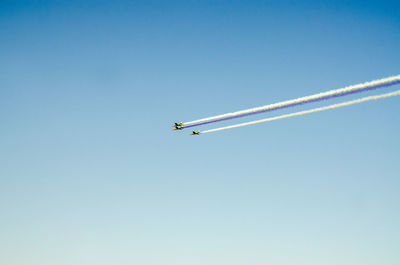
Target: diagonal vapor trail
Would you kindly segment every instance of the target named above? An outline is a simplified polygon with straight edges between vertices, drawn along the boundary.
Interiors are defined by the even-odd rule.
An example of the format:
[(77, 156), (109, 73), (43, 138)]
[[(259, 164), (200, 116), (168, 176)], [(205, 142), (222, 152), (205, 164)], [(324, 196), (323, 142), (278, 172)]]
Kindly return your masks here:
[(400, 84), (400, 75), (398, 75), (389, 77), (346, 87), (308, 96), (276, 103), (259, 107), (225, 114), (206, 118), (189, 122), (184, 122), (183, 128), (187, 128), (223, 121), (247, 116), (270, 111), (292, 107), (309, 103), (321, 101), (329, 99), (367, 91), (390, 86), (397, 84)]
[(261, 123), (292, 117), (304, 115), (312, 113), (317, 112), (338, 108), (355, 104), (363, 103), (363, 102), (381, 99), (400, 95), (400, 90), (392, 92), (374, 96), (370, 96), (362, 98), (341, 103), (331, 105), (323, 107), (316, 108), (309, 110), (292, 113), (274, 117), (248, 122), (238, 124), (219, 128), (213, 129), (208, 130), (201, 132), (201, 134), (214, 132), (240, 127)]

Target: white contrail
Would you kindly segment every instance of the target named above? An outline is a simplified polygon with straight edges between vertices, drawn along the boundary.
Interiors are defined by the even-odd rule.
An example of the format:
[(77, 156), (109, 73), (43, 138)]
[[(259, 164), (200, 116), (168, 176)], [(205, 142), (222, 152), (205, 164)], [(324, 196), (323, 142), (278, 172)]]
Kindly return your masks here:
[(234, 128), (251, 125), (266, 122), (297, 116), (308, 114), (321, 111), (343, 107), (368, 101), (391, 97), (400, 95), (400, 90), (384, 94), (374, 96), (370, 96), (362, 98), (341, 103), (331, 105), (323, 107), (316, 108), (309, 110), (297, 112), (269, 118), (248, 122), (238, 124), (214, 129), (212, 129), (201, 132), (201, 134), (219, 131)]
[(359, 84), (346, 87), (312, 95), (299, 98), (276, 103), (254, 108), (239, 111), (210, 117), (182, 123), (185, 125), (189, 125), (230, 117), (251, 113), (281, 108), (295, 104), (298, 104), (303, 102), (307, 102), (320, 99), (351, 92), (355, 92), (365, 89), (369, 87), (373, 87), (389, 83), (395, 82), (395, 83), (400, 81), (400, 75), (393, 76)]

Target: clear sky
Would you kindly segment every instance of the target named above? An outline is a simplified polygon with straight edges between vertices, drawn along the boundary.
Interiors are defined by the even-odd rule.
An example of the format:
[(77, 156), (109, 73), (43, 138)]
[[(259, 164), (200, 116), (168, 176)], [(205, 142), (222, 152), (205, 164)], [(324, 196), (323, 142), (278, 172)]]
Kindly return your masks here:
[[(400, 73), (400, 5), (397, 1), (52, 1), (0, 1), (0, 263), (10, 265), (98, 265), (119, 264), (156, 265), (237, 265), (241, 264), (308, 265), (334, 264), (393, 265), (400, 263), (400, 115), (400, 98), (392, 98), (305, 116), (198, 136), (189, 136), (187, 132), (172, 132), (170, 124), (176, 121), (186, 121), (267, 104), (385, 77)], [(282, 111), (239, 120), (239, 122), (286, 113)], [(386, 88), (365, 95), (395, 90)], [(300, 110), (321, 105), (294, 108)]]

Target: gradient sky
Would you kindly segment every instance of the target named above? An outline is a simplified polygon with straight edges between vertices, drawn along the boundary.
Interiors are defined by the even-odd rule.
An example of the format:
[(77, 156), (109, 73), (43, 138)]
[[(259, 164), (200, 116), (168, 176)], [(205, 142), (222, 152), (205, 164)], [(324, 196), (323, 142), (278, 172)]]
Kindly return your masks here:
[[(397, 1), (59, 1), (0, 1), (0, 263), (10, 265), (104, 265), (108, 264), (167, 265), (240, 265), (244, 264), (305, 265), (337, 264), (394, 265), (400, 264), (400, 115), (400, 98), (392, 98), (325, 112), (194, 137), (186, 132), (172, 132), (170, 124), (175, 121), (186, 121), (267, 104), (385, 77), (400, 73), (400, 5)], [(240, 122), (289, 112), (287, 110), (239, 120)], [(368, 95), (392, 91), (394, 87), (363, 94)], [(293, 109), (300, 110), (322, 105), (314, 104)]]

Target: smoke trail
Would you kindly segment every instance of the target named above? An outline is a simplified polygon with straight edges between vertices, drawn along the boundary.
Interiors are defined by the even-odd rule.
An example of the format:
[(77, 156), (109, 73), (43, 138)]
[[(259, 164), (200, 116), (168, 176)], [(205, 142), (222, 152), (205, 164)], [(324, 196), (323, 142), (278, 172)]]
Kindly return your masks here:
[(292, 117), (299, 116), (316, 112), (343, 107), (368, 101), (381, 99), (400, 95), (400, 90), (384, 94), (374, 96), (370, 96), (362, 98), (341, 103), (331, 105), (323, 107), (316, 108), (309, 110), (292, 113), (274, 117), (244, 123), (213, 129), (208, 130), (201, 132), (201, 134), (219, 131), (229, 129), (246, 126), (255, 124), (277, 120)]
[(359, 90), (355, 90), (337, 94), (326, 96), (319, 98), (312, 99), (286, 105), (279, 106), (252, 112), (234, 116), (229, 116), (225, 118), (218, 119), (204, 122), (185, 126), (182, 128), (187, 128), (218, 122), (233, 119), (252, 115), (267, 112), (291, 107), (305, 104), (315, 102), (317, 102), (329, 99), (348, 95), (362, 92), (372, 90), (383, 87), (386, 87), (400, 83), (400, 81), (393, 81), (393, 82), (367, 87)]
[(383, 87), (391, 86), (400, 83), (400, 75), (390, 77), (372, 81), (343, 88), (329, 91), (313, 95), (285, 101), (250, 109), (225, 114), (202, 119), (189, 122), (185, 122), (183, 128), (188, 128), (201, 125), (247, 116), (269, 111), (281, 109), (291, 107), (308, 103), (320, 101), (342, 96), (358, 93)]

